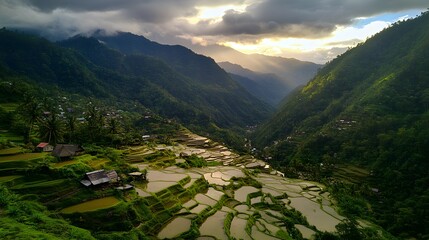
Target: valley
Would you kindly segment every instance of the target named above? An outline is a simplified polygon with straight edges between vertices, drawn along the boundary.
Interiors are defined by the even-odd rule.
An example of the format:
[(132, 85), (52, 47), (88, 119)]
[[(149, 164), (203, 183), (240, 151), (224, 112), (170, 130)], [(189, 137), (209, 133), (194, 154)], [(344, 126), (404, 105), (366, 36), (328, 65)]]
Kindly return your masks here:
[[(200, 55), (183, 46), (162, 44), (127, 30), (94, 29), (76, 32), (57, 41), (45, 39), (31, 30), (11, 27), (0, 29), (0, 239), (290, 239), (334, 240), (387, 239), (429, 239), (429, 161), (429, 40), (429, 11), (414, 17), (397, 18), (372, 36), (353, 45), (336, 57), (321, 65), (290, 58), (241, 53), (224, 45), (201, 45), (201, 49), (210, 52), (210, 56)], [(247, 12), (256, 10), (250, 5), (238, 12), (227, 10), (218, 22), (209, 20), (198, 23), (207, 26), (227, 21), (252, 23), (271, 30), (278, 29), (276, 24), (258, 24)], [(252, 38), (253, 44), (286, 43)], [(350, 18), (341, 24), (367, 21), (371, 18)], [(200, 42), (196, 36), (180, 35), (181, 40)], [(241, 37), (268, 32), (237, 33)], [(326, 34), (341, 25), (326, 27)], [(297, 25), (282, 30), (301, 29)], [(146, 36), (160, 37), (152, 32)], [(247, 45), (251, 51), (257, 45)], [(254, 4), (271, 3), (265, 0)], [(228, 52), (232, 54), (230, 58), (223, 55)], [(193, 13), (203, 11), (196, 7)], [(38, 1), (28, 1), (29, 6)]]
[[(285, 178), (283, 173), (277, 171), (265, 162), (248, 155), (240, 155), (220, 144), (182, 129), (175, 137), (172, 145), (147, 143), (143, 145), (123, 148), (119, 150), (110, 150), (119, 154), (114, 158), (106, 156), (85, 154), (65, 162), (59, 162), (45, 154), (21, 153), (23, 149), (17, 148), (1, 151), (2, 184), (30, 200), (33, 195), (52, 212), (56, 212), (73, 224), (90, 230), (98, 238), (109, 239), (113, 236), (130, 237), (134, 234), (150, 238), (245, 239), (311, 239), (324, 232), (337, 232), (335, 227), (346, 218), (338, 214), (335, 202), (322, 184), (296, 179)], [(100, 169), (116, 169), (122, 179), (119, 183), (87, 188), (78, 182), (84, 176), (77, 174), (64, 178), (64, 173), (73, 169), (77, 173), (79, 168), (87, 169), (91, 166)], [(10, 165), (7, 172), (5, 166), (12, 162), (22, 164), (29, 162), (36, 165), (42, 164), (41, 159), (45, 170), (28, 175), (28, 166), (22, 169)], [(146, 180), (133, 179), (126, 175), (131, 170), (146, 173)], [(123, 219), (120, 223), (115, 220), (105, 226), (99, 225), (108, 215)], [(127, 183), (134, 188), (127, 190), (119, 190), (118, 186)], [(52, 175), (47, 180), (45, 174)], [(7, 175), (13, 172), (18, 175)]]

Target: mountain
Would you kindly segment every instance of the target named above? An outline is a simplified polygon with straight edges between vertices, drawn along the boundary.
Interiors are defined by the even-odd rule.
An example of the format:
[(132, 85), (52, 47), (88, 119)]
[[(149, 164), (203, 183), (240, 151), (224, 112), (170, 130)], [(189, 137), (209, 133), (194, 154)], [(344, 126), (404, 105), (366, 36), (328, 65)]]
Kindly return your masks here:
[(231, 80), (227, 73), (218, 66), (213, 59), (193, 52), (188, 48), (178, 45), (164, 45), (151, 41), (144, 37), (130, 33), (118, 32), (117, 34), (110, 36), (99, 33), (95, 33), (92, 37), (96, 38), (110, 48), (117, 50), (122, 53), (128, 55), (134, 55), (139, 54), (158, 58), (170, 66), (176, 71), (185, 76), (194, 80), (195, 82), (204, 87), (219, 87), (229, 89), (239, 88), (237, 84)]
[[(283, 166), (302, 166), (306, 164), (317, 166), (346, 163), (364, 167), (375, 180), (370, 183), (379, 195), (365, 195), (366, 199), (371, 200), (371, 209), (363, 207), (365, 213), (377, 219), (381, 225), (396, 235), (403, 237), (414, 237), (424, 239), (429, 236), (429, 219), (428, 215), (429, 203), (429, 162), (427, 158), (429, 154), (429, 54), (429, 13), (426, 12), (416, 19), (398, 22), (330, 62), (302, 89), (292, 95), (270, 121), (257, 131), (255, 141), (261, 147), (270, 147), (266, 153), (273, 158), (273, 162)], [(363, 213), (354, 206), (354, 213)]]
[(233, 64), (228, 62), (221, 62), (217, 64), (228, 72), (234, 80), (241, 84), (244, 88), (255, 96), (273, 106), (277, 106), (278, 104), (291, 90), (287, 82), (282, 79), (274, 74), (266, 73), (260, 73), (252, 71), (241, 66), (237, 64)]
[[(189, 84), (197, 88), (191, 91), (193, 93), (187, 96), (182, 95), (183, 99), (197, 106), (202, 103), (210, 106), (206, 111), (207, 115), (214, 119), (220, 119), (219, 124), (224, 126), (227, 125), (239, 125), (243, 126), (258, 122), (267, 117), (271, 110), (271, 108), (259, 101), (238, 84), (222, 69), (211, 58), (201, 55), (196, 54), (189, 49), (178, 45), (173, 46), (160, 44), (149, 40), (142, 36), (135, 35), (130, 33), (120, 32), (113, 36), (108, 36), (95, 33), (93, 37), (97, 39), (108, 47), (116, 50), (126, 55), (140, 55), (149, 56), (160, 60), (165, 63), (180, 75), (187, 78)], [(178, 89), (182, 87), (180, 84), (176, 83), (174, 88)], [(255, 112), (247, 112), (251, 109), (257, 110)]]
[[(194, 54), (189, 50), (179, 47), (179, 51), (185, 51), (183, 62), (178, 59), (174, 68), (160, 59), (145, 55), (124, 54), (108, 47), (95, 38), (78, 37), (56, 44), (37, 37), (21, 34), (3, 29), (0, 33), (0, 64), (5, 71), (15, 75), (23, 76), (44, 86), (57, 86), (61, 89), (68, 92), (112, 100), (137, 101), (157, 113), (169, 118), (175, 119), (189, 127), (195, 129), (201, 133), (217, 135), (225, 129), (243, 128), (247, 125), (253, 125), (259, 123), (270, 114), (271, 108), (267, 105), (254, 97), (232, 79), (219, 67), (211, 59)], [(191, 71), (192, 67), (197, 68), (207, 67), (208, 78), (204, 79), (191, 73), (187, 76), (175, 70), (180, 64), (183, 71)], [(186, 65), (201, 60), (197, 66)], [(203, 69), (199, 69), (195, 74), (202, 74)], [(185, 56), (191, 55), (191, 61)], [(220, 135), (228, 135), (227, 132)]]
[(259, 54), (245, 54), (228, 47), (217, 45), (210, 45), (206, 46), (192, 45), (191, 48), (197, 52), (211, 57), (218, 62), (229, 62), (240, 65), (245, 68), (258, 72), (265, 73), (272, 73), (280, 77), (286, 82), (290, 89), (293, 89), (299, 86), (304, 85), (316, 74), (318, 69), (322, 67), (322, 65), (313, 63), (312, 62), (302, 61), (292, 58), (275, 57)]

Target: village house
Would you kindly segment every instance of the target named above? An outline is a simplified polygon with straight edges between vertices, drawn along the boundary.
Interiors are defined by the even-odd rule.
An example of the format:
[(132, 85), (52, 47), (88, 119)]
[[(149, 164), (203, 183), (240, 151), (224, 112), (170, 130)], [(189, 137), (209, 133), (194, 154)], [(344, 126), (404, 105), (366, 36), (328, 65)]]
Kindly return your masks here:
[(132, 177), (135, 180), (146, 180), (146, 176), (147, 174), (145, 171), (144, 173), (140, 172), (132, 172), (127, 174)]
[(37, 150), (41, 152), (52, 152), (54, 149), (54, 147), (48, 143), (44, 142), (40, 142), (42, 143), (39, 143), (36, 147)]
[(72, 157), (78, 155), (83, 152), (83, 148), (79, 145), (75, 144), (57, 144), (53, 150), (52, 155), (56, 157), (63, 158), (67, 158)]
[(91, 186), (95, 186), (106, 183), (115, 183), (119, 181), (120, 179), (116, 171), (114, 170), (106, 171), (103, 169), (99, 170), (98, 170), (86, 173), (84, 179), (80, 181), (84, 186), (88, 187)]

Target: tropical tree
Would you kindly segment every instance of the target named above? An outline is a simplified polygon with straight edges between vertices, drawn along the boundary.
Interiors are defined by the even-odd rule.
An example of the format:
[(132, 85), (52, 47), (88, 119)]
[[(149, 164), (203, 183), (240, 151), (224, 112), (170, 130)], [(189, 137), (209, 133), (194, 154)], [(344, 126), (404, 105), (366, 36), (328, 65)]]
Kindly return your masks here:
[(69, 112), (66, 116), (66, 126), (68, 133), (68, 141), (71, 142), (73, 141), (75, 137), (75, 133), (77, 128), (76, 123), (76, 116), (72, 113), (74, 112)]
[(88, 135), (88, 140), (92, 141), (93, 142), (102, 137), (102, 132), (104, 124), (104, 117), (100, 108), (99, 108), (92, 104), (90, 104), (87, 109), (85, 118), (86, 120), (86, 132)]
[(25, 142), (29, 142), (30, 138), (34, 125), (39, 119), (41, 115), (42, 111), (41, 104), (37, 101), (36, 97), (30, 94), (26, 94), (24, 97), (24, 101), (18, 108), (18, 112), (21, 117), (25, 121), (27, 129), (25, 130), (24, 139)]
[(53, 113), (49, 113), (39, 121), (39, 127), (40, 137), (51, 144), (55, 145), (59, 142), (63, 141), (64, 128), (64, 124), (57, 114)]

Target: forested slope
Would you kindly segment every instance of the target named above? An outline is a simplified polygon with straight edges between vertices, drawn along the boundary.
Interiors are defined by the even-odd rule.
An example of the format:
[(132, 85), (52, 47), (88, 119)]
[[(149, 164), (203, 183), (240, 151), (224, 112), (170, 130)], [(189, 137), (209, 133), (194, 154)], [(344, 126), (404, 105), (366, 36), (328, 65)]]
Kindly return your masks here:
[(107, 47), (95, 39), (91, 38), (77, 37), (59, 44), (55, 44), (40, 38), (3, 29), (0, 32), (0, 64), (2, 69), (1, 73), (4, 77), (17, 76), (23, 77), (45, 88), (56, 87), (67, 92), (100, 99), (104, 101), (137, 101), (146, 107), (163, 116), (177, 121), (203, 134), (212, 134), (214, 138), (225, 137), (230, 144), (234, 144), (238, 138), (229, 130), (240, 131), (247, 125), (257, 124), (269, 115), (271, 108), (251, 95), (235, 82), (221, 69), (217, 65), (213, 66), (219, 74), (227, 77), (213, 83), (205, 83), (180, 73), (160, 59), (140, 54), (123, 54)]
[(374, 178), (373, 187), (379, 189), (380, 193), (372, 202), (374, 205), (369, 213), (394, 234), (405, 236), (428, 237), (429, 181), (429, 42), (429, 13), (423, 13), (419, 18), (397, 23), (335, 59), (320, 71), (316, 77), (300, 91), (293, 94), (269, 122), (260, 128), (255, 137), (257, 143), (260, 147), (269, 146), (265, 154), (271, 156), (274, 162), (283, 166), (296, 166), (304, 164), (329, 166), (340, 163), (350, 163), (362, 166), (371, 171)]

